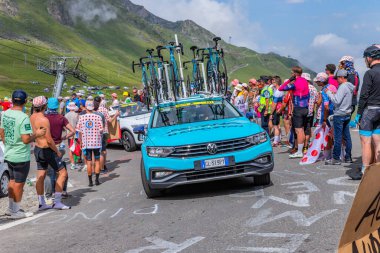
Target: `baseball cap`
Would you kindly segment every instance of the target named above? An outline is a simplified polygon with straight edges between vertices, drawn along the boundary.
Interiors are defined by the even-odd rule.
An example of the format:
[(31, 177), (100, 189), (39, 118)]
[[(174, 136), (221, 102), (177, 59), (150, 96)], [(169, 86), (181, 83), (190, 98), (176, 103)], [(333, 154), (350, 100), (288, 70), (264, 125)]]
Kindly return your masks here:
[(94, 105), (93, 101), (86, 101), (85, 105), (86, 109), (90, 110), (94, 110)]
[(112, 93), (111, 96), (117, 98), (117, 94), (116, 93)]
[(104, 98), (106, 96), (103, 94), (99, 94), (99, 97)]
[(241, 91), (242, 91), (242, 87), (244, 87), (240, 84), (237, 84), (235, 87), (236, 90)]
[(67, 109), (70, 110), (72, 110), (77, 111), (78, 109), (78, 108), (74, 102), (69, 102), (68, 106), (67, 104)]
[(243, 83), (242, 86), (246, 88), (248, 87), (247, 83)]
[(47, 104), (47, 101), (45, 97), (43, 96), (39, 96), (34, 98), (32, 103), (34, 107), (38, 107), (37, 108)]
[(337, 71), (336, 76), (339, 77), (347, 77), (348, 74), (346, 70), (342, 69), (341, 69)]
[(49, 109), (53, 109), (54, 110), (59, 108), (59, 102), (57, 98), (56, 98), (53, 97), (49, 98), (47, 102), (47, 106)]
[[(24, 104), (26, 102), (27, 98), (27, 93), (25, 91), (21, 90), (17, 90), (13, 92), (12, 97), (12, 101), (17, 101), (17, 103)], [(9, 100), (7, 96), (6, 98), (5, 96), (4, 101), (8, 101)]]

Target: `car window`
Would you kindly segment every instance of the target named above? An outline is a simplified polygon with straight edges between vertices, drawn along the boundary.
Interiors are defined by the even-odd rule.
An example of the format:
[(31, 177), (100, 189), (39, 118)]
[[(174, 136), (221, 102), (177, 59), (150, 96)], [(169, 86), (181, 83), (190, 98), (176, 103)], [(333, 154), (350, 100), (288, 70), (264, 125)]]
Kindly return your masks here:
[(140, 102), (132, 102), (134, 103), (122, 104), (120, 107), (120, 117), (130, 117), (144, 114), (149, 113), (149, 111), (146, 105)]
[(201, 122), (215, 120), (232, 118), (241, 117), (240, 113), (228, 102), (225, 100), (218, 100), (214, 101), (210, 100), (208, 101), (202, 101), (186, 103), (177, 104), (173, 106), (164, 107), (160, 107), (155, 110), (155, 113), (153, 118), (152, 127), (153, 128), (177, 125), (189, 123)]

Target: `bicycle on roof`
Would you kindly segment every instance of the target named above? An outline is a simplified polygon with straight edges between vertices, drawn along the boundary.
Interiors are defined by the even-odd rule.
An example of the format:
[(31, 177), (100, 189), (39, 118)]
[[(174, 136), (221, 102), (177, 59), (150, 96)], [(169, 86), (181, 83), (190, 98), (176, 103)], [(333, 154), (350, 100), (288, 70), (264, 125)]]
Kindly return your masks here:
[(202, 61), (204, 56), (207, 60), (206, 69), (206, 73), (207, 77), (206, 78), (208, 87), (207, 87), (211, 94), (216, 94), (225, 95), (227, 91), (228, 79), (227, 69), (224, 58), (224, 53), (223, 49), (219, 49), (218, 42), (222, 39), (219, 37), (213, 38), (214, 43), (214, 47), (203, 48), (197, 49), (197, 54), (201, 53), (202, 57)]
[(175, 51), (178, 53), (184, 54), (183, 50), (183, 46), (180, 42), (177, 46), (175, 42), (169, 42), (169, 44), (165, 46), (158, 46), (156, 47), (158, 56), (162, 57), (161, 51), (164, 50), (168, 50), (169, 52), (168, 71), (169, 81), (173, 94), (174, 99), (180, 98), (185, 96), (186, 92), (185, 87), (181, 84), (183, 84), (183, 80), (181, 78), (179, 68), (177, 62), (175, 58)]
[(201, 72), (202, 71), (201, 67), (203, 64), (203, 60), (199, 58), (199, 55), (195, 52), (198, 48), (197, 46), (193, 46), (189, 48), (193, 53), (193, 58), (191, 61), (187, 61), (183, 62), (183, 66), (185, 70), (189, 67), (185, 66), (190, 63), (192, 64), (192, 71), (191, 78), (188, 74), (186, 83), (187, 89), (189, 92), (189, 94), (196, 94), (202, 91), (207, 91), (204, 81), (204, 78)]

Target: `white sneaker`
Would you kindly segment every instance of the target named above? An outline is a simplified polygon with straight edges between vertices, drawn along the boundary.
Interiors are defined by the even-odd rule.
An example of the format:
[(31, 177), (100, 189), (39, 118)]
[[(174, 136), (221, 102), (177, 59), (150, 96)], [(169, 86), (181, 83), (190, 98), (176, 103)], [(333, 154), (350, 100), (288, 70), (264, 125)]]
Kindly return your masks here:
[(12, 212), (13, 211), (9, 208), (7, 208), (5, 212), (6, 217), (7, 216), (11, 216)]
[(71, 164), (70, 167), (71, 171), (72, 170), (78, 169), (77, 168), (75, 164)]
[(87, 165), (84, 165), (83, 169), (82, 167), (82, 171), (83, 171), (87, 172)]
[(30, 217), (34, 215), (33, 213), (29, 212), (24, 212), (24, 211), (20, 209), (20, 210), (16, 212), (12, 212), (10, 218), (13, 219), (18, 219)]
[(304, 154), (301, 152), (297, 152), (293, 154), (288, 155), (290, 156), (288, 157), (292, 159), (297, 158), (303, 158)]

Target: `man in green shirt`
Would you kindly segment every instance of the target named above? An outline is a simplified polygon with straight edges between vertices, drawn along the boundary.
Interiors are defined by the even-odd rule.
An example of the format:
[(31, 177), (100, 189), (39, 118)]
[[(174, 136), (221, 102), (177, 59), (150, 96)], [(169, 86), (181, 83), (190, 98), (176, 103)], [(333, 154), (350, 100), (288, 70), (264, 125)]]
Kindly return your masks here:
[(10, 175), (10, 181), (8, 185), (9, 208), (6, 214), (15, 219), (28, 217), (34, 214), (25, 212), (20, 208), (20, 204), (22, 197), (24, 185), (30, 169), (30, 143), (34, 141), (37, 138), (45, 135), (46, 129), (38, 129), (34, 135), (33, 133), (29, 118), (23, 111), (24, 106), (27, 101), (27, 94), (22, 90), (15, 90), (12, 95), (12, 99), (13, 107), (2, 114), (1, 118), (0, 133), (0, 138), (4, 143), (5, 149), (4, 151), (5, 163), (7, 163)]

